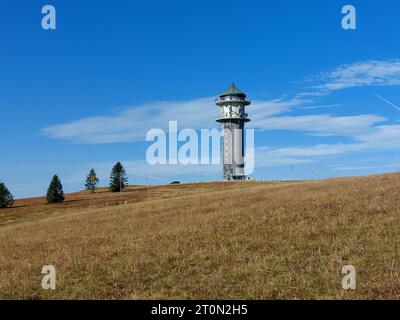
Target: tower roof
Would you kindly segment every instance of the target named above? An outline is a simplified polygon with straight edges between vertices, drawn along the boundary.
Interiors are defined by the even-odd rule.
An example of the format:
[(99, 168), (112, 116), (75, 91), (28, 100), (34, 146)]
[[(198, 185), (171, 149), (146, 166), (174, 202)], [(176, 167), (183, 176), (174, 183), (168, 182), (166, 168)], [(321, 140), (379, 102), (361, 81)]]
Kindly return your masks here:
[(236, 87), (235, 86), (233, 82), (230, 87), (224, 92), (219, 96), (222, 97), (230, 95), (243, 96), (247, 96)]

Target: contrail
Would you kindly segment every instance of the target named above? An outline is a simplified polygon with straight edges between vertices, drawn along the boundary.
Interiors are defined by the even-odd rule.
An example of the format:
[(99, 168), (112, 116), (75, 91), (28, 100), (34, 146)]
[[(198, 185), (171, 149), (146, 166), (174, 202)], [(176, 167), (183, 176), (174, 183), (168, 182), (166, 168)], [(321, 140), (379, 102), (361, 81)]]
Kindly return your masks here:
[(400, 111), (400, 107), (397, 106), (391, 102), (381, 96), (377, 94), (374, 94), (375, 96), (379, 98), (385, 102), (399, 111)]

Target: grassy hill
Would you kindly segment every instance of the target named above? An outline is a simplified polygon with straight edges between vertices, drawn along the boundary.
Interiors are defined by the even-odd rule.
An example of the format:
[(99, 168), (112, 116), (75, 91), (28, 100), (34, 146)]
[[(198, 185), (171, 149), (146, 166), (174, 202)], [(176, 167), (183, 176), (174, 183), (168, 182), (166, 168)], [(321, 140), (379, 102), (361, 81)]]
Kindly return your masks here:
[[(0, 298), (48, 299), (57, 298), (141, 299), (156, 298), (179, 299), (345, 299), (400, 298), (400, 173), (375, 176), (304, 182), (267, 183), (255, 182), (173, 185), (148, 188), (131, 187), (123, 193), (123, 204), (119, 205), (119, 194), (112, 194), (103, 190), (93, 198), (94, 208), (89, 208), (88, 194), (83, 192), (66, 195), (66, 203), (59, 205), (45, 205), (43, 198), (18, 200), (14, 209), (0, 210)], [(354, 265), (357, 271), (357, 290), (344, 292), (341, 287), (341, 267), (348, 264)], [(46, 291), (41, 288), (41, 268), (47, 264), (55, 265), (57, 272), (57, 289)]]

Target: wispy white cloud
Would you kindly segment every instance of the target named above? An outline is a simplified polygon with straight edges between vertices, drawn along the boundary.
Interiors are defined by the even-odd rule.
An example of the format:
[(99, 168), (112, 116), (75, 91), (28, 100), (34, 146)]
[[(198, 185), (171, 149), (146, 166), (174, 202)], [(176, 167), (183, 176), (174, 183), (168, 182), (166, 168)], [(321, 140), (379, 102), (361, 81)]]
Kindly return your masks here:
[(320, 145), (308, 146), (304, 147), (276, 148), (267, 148), (269, 147), (260, 148), (260, 151), (269, 156), (276, 157), (314, 157), (332, 155), (340, 154), (347, 151), (352, 147), (348, 144), (318, 144)]
[(129, 142), (143, 140), (148, 130), (154, 128), (167, 129), (169, 120), (178, 120), (178, 125), (182, 128), (210, 127), (213, 123), (209, 120), (217, 117), (217, 109), (213, 107), (213, 98), (204, 98), (189, 101), (179, 102), (156, 102), (140, 106), (124, 108), (124, 111), (111, 116), (99, 116), (89, 117), (62, 124), (58, 124), (42, 129), (42, 133), (53, 138), (65, 140), (77, 143), (91, 144), (108, 143)]
[(285, 98), (269, 100), (258, 100), (252, 101), (251, 107), (251, 116), (253, 122), (259, 119), (263, 119), (290, 111), (295, 108), (308, 103), (306, 100), (297, 98), (298, 97), (289, 98)]
[[(287, 163), (289, 158), (292, 161), (298, 161), (311, 162), (316, 160), (321, 157), (332, 156), (355, 152), (378, 151), (396, 150), (400, 148), (400, 125), (382, 125), (380, 126), (366, 126), (358, 131), (354, 131), (352, 138), (353, 142), (345, 143), (321, 144), (297, 147), (275, 148), (264, 147), (255, 149), (256, 165), (262, 165), (262, 161), (258, 162), (260, 158), (268, 159), (279, 165), (279, 161), (274, 160), (284, 159), (284, 163)], [(305, 131), (302, 129), (298, 131)]]
[(400, 125), (382, 125), (380, 126), (376, 126), (365, 132), (357, 134), (353, 137), (354, 140), (359, 141), (365, 144), (368, 148), (373, 149), (398, 149), (400, 146)]
[[(148, 130), (155, 128), (167, 130), (168, 126), (168, 121), (177, 121), (180, 129), (188, 128), (199, 129), (215, 127), (215, 121), (218, 117), (218, 111), (214, 104), (214, 98), (203, 98), (180, 102), (157, 102), (144, 105), (125, 108), (124, 111), (118, 113), (112, 116), (101, 116), (89, 117), (62, 124), (58, 124), (42, 129), (42, 133), (53, 138), (70, 141), (74, 143), (93, 144), (129, 142), (144, 140)], [(264, 118), (285, 112), (302, 103), (300, 99), (275, 99), (270, 101), (253, 101), (252, 106), (252, 117), (257, 118)]]
[(329, 104), (325, 105), (317, 105), (303, 106), (298, 108), (298, 109), (307, 110), (322, 109), (335, 108), (343, 106), (342, 104)]
[(310, 78), (310, 80), (317, 83), (316, 85), (312, 86), (313, 91), (307, 92), (301, 95), (315, 95), (326, 94), (332, 91), (345, 89), (354, 87), (369, 86), (379, 86), (400, 85), (400, 60), (368, 60), (370, 61), (359, 62), (340, 66), (333, 71), (322, 73), (317, 76)]
[(262, 119), (255, 119), (253, 126), (263, 130), (281, 130), (300, 131), (322, 136), (351, 136), (369, 131), (373, 125), (386, 120), (385, 118), (375, 115), (369, 115), (369, 114), (353, 116), (335, 116), (327, 114), (323, 114), (321, 115), (291, 116), (270, 117)]
[(255, 165), (257, 168), (266, 167), (279, 166), (303, 164), (315, 163), (316, 162), (323, 157), (340, 155), (350, 151), (356, 151), (365, 147), (358, 143), (351, 144), (353, 143), (343, 144), (340, 143), (336, 144), (322, 144), (298, 147), (273, 148), (269, 147), (261, 147), (255, 149)]

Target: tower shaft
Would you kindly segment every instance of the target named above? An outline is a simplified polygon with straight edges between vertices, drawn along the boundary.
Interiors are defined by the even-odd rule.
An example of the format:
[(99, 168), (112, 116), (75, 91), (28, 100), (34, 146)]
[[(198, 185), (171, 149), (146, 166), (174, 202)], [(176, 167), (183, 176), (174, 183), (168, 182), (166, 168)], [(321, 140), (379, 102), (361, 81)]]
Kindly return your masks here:
[(223, 145), (222, 149), (223, 155), (223, 178), (226, 180), (240, 180), (244, 179), (244, 143), (243, 145), (244, 137), (244, 122), (239, 120), (238, 121), (233, 120), (226, 122), (222, 122), (223, 134)]

